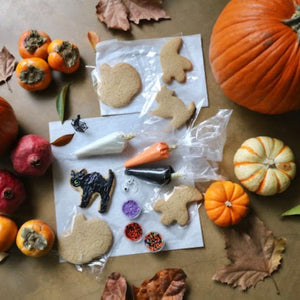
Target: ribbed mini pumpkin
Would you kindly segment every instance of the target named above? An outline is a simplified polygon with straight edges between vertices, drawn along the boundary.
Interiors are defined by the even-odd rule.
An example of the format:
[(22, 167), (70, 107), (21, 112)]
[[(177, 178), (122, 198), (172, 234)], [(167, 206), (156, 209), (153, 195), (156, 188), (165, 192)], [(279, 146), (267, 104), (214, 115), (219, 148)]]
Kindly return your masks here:
[(219, 181), (221, 182), (216, 182), (210, 185), (208, 189), (206, 190), (204, 198), (204, 205), (208, 216), (216, 225), (224, 227), (236, 224), (240, 222), (242, 218), (246, 215), (248, 211), (248, 207), (250, 200), (248, 196), (240, 185), (229, 181)]
[(235, 174), (240, 181), (247, 189), (260, 195), (268, 196), (285, 191), (289, 186), (296, 173), (296, 167), (294, 155), (291, 149), (281, 141), (275, 138), (261, 136), (246, 140), (237, 151), (234, 157), (234, 170)]

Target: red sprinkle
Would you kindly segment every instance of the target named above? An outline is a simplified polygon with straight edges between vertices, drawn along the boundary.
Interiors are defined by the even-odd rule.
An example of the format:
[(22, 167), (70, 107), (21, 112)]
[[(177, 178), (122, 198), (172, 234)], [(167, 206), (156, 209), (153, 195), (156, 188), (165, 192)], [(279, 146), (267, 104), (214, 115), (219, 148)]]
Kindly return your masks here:
[(127, 225), (126, 226), (124, 230), (125, 235), (129, 240), (134, 241), (139, 241), (142, 237), (143, 231), (141, 225), (137, 223), (133, 222), (132, 222)]

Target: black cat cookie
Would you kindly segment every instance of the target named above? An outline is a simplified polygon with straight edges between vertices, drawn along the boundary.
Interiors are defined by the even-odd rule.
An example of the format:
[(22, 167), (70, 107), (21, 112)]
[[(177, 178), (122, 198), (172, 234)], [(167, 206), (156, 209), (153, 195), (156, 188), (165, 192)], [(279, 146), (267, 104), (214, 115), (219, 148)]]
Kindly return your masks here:
[(89, 206), (99, 194), (100, 195), (101, 199), (98, 211), (102, 213), (106, 212), (114, 189), (115, 183), (115, 174), (110, 169), (108, 172), (108, 178), (103, 177), (100, 173), (97, 172), (87, 173), (86, 169), (83, 169), (79, 171), (72, 170), (71, 173), (70, 182), (71, 186), (75, 188), (76, 190), (80, 191), (81, 197), (80, 207), (85, 208)]

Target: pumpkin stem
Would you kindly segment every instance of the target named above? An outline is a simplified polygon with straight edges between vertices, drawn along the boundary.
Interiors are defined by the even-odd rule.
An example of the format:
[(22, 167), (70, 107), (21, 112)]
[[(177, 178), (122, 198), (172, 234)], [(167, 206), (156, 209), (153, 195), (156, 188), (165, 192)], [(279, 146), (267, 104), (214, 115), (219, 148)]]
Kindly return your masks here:
[(300, 40), (300, 5), (296, 4), (295, 12), (290, 19), (283, 20), (282, 23), (290, 27), (295, 31), (296, 31), (298, 36), (298, 40)]
[(232, 203), (231, 202), (227, 200), (228, 201), (225, 201), (226, 208), (227, 207), (232, 207)]
[(274, 159), (266, 158), (263, 162), (263, 164), (269, 167), (270, 168), (276, 168), (276, 163), (275, 165)]

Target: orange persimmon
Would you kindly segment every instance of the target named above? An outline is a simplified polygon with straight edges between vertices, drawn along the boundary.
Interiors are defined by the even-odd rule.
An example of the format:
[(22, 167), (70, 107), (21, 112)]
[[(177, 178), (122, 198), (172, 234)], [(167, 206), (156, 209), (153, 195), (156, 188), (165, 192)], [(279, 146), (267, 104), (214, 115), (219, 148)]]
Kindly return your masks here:
[(25, 89), (32, 91), (42, 90), (48, 87), (52, 79), (51, 71), (49, 66), (46, 61), (40, 58), (27, 58), (20, 61), (17, 66), (16, 71), (16, 75), (18, 79), (18, 83)]
[(18, 46), (19, 53), (22, 58), (27, 58), (38, 57), (46, 60), (48, 55), (47, 49), (51, 41), (50, 37), (44, 32), (39, 30), (28, 30), (24, 32), (23, 32), (20, 37), (19, 39)]
[(80, 63), (80, 55), (78, 47), (74, 44), (68, 41), (58, 40), (53, 40), (48, 47), (48, 62), (51, 68), (58, 71), (65, 73), (72, 73), (76, 71), (79, 67)]
[(23, 224), (19, 230), (17, 235), (16, 242), (17, 246), (23, 254), (33, 257), (40, 257), (46, 255), (52, 249), (55, 239), (55, 235), (53, 231), (49, 225), (40, 220), (29, 220)]
[(15, 241), (18, 230), (16, 223), (14, 221), (7, 217), (0, 215), (0, 253), (6, 251), (12, 246)]

